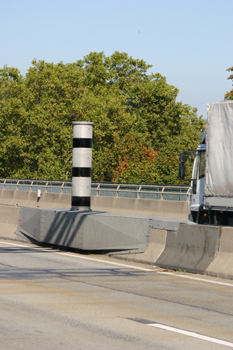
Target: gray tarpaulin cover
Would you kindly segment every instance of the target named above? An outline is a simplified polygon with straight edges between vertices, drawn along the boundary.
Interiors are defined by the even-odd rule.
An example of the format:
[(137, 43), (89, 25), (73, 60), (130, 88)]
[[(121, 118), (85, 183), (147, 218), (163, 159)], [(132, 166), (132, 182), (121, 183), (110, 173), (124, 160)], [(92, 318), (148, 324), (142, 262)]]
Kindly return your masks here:
[(208, 117), (206, 147), (206, 173), (205, 196), (233, 197), (233, 101), (225, 101), (221, 102), (211, 103), (207, 105)]

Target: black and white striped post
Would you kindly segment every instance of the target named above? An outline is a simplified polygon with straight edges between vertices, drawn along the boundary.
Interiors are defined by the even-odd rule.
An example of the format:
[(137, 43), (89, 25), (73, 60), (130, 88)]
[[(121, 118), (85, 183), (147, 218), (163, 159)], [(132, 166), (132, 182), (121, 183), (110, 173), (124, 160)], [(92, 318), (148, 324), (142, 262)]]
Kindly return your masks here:
[(77, 122), (72, 122), (73, 126), (73, 151), (72, 174), (72, 199), (71, 210), (90, 210), (91, 192), (91, 186), (92, 164), (92, 154), (93, 126), (94, 122), (87, 122), (83, 121)]

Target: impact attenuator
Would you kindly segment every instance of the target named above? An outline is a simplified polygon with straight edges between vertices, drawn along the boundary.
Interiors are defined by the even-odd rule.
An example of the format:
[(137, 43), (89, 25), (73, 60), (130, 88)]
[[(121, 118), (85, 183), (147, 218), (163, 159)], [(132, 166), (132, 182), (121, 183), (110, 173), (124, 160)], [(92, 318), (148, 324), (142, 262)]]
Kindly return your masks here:
[(72, 174), (72, 186), (71, 209), (40, 208), (28, 207), (21, 207), (16, 234), (44, 243), (57, 245), (75, 249), (90, 250), (126, 251), (132, 253), (145, 251), (149, 243), (150, 229), (150, 221), (149, 217), (143, 217), (94, 211), (90, 210), (91, 204), (91, 186), (92, 164), (93, 122), (73, 122), (73, 151)]

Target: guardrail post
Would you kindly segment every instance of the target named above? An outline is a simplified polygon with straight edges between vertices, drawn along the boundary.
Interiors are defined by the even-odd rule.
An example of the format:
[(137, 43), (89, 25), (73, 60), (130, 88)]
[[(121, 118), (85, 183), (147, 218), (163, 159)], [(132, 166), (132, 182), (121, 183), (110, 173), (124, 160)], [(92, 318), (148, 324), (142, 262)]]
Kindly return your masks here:
[(116, 191), (116, 197), (118, 198), (119, 197), (118, 193), (120, 186), (120, 184), (118, 184)]
[(140, 193), (142, 185), (141, 187), (140, 185), (137, 191), (137, 198), (140, 199)]
[(186, 201), (189, 202), (190, 200), (190, 191), (191, 187), (189, 187), (186, 193)]
[(166, 187), (163, 187), (161, 193), (161, 200), (163, 200), (163, 195), (165, 188)]
[(99, 183), (96, 190), (96, 195), (99, 196), (99, 193), (100, 183)]

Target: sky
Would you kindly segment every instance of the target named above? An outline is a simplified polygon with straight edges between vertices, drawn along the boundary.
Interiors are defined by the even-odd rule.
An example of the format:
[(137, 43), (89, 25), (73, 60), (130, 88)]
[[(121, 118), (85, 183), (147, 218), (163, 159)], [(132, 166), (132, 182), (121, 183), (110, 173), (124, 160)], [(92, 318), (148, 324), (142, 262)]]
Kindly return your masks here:
[(177, 100), (196, 108), (198, 115), (207, 118), (206, 108), (207, 103), (220, 101), (224, 99), (224, 94), (232, 89), (232, 81), (226, 78), (231, 74), (225, 70), (233, 65), (233, 0), (84, 0), (0, 0), (0, 69), (6, 64), (10, 67), (17, 67), (24, 76), (33, 59), (56, 63), (60, 62), (67, 63), (75, 62), (92, 52), (104, 52), (105, 56), (110, 56), (116, 51), (124, 52), (136, 59), (141, 59), (154, 66), (147, 73), (159, 73), (166, 77), (168, 83), (179, 89)]

